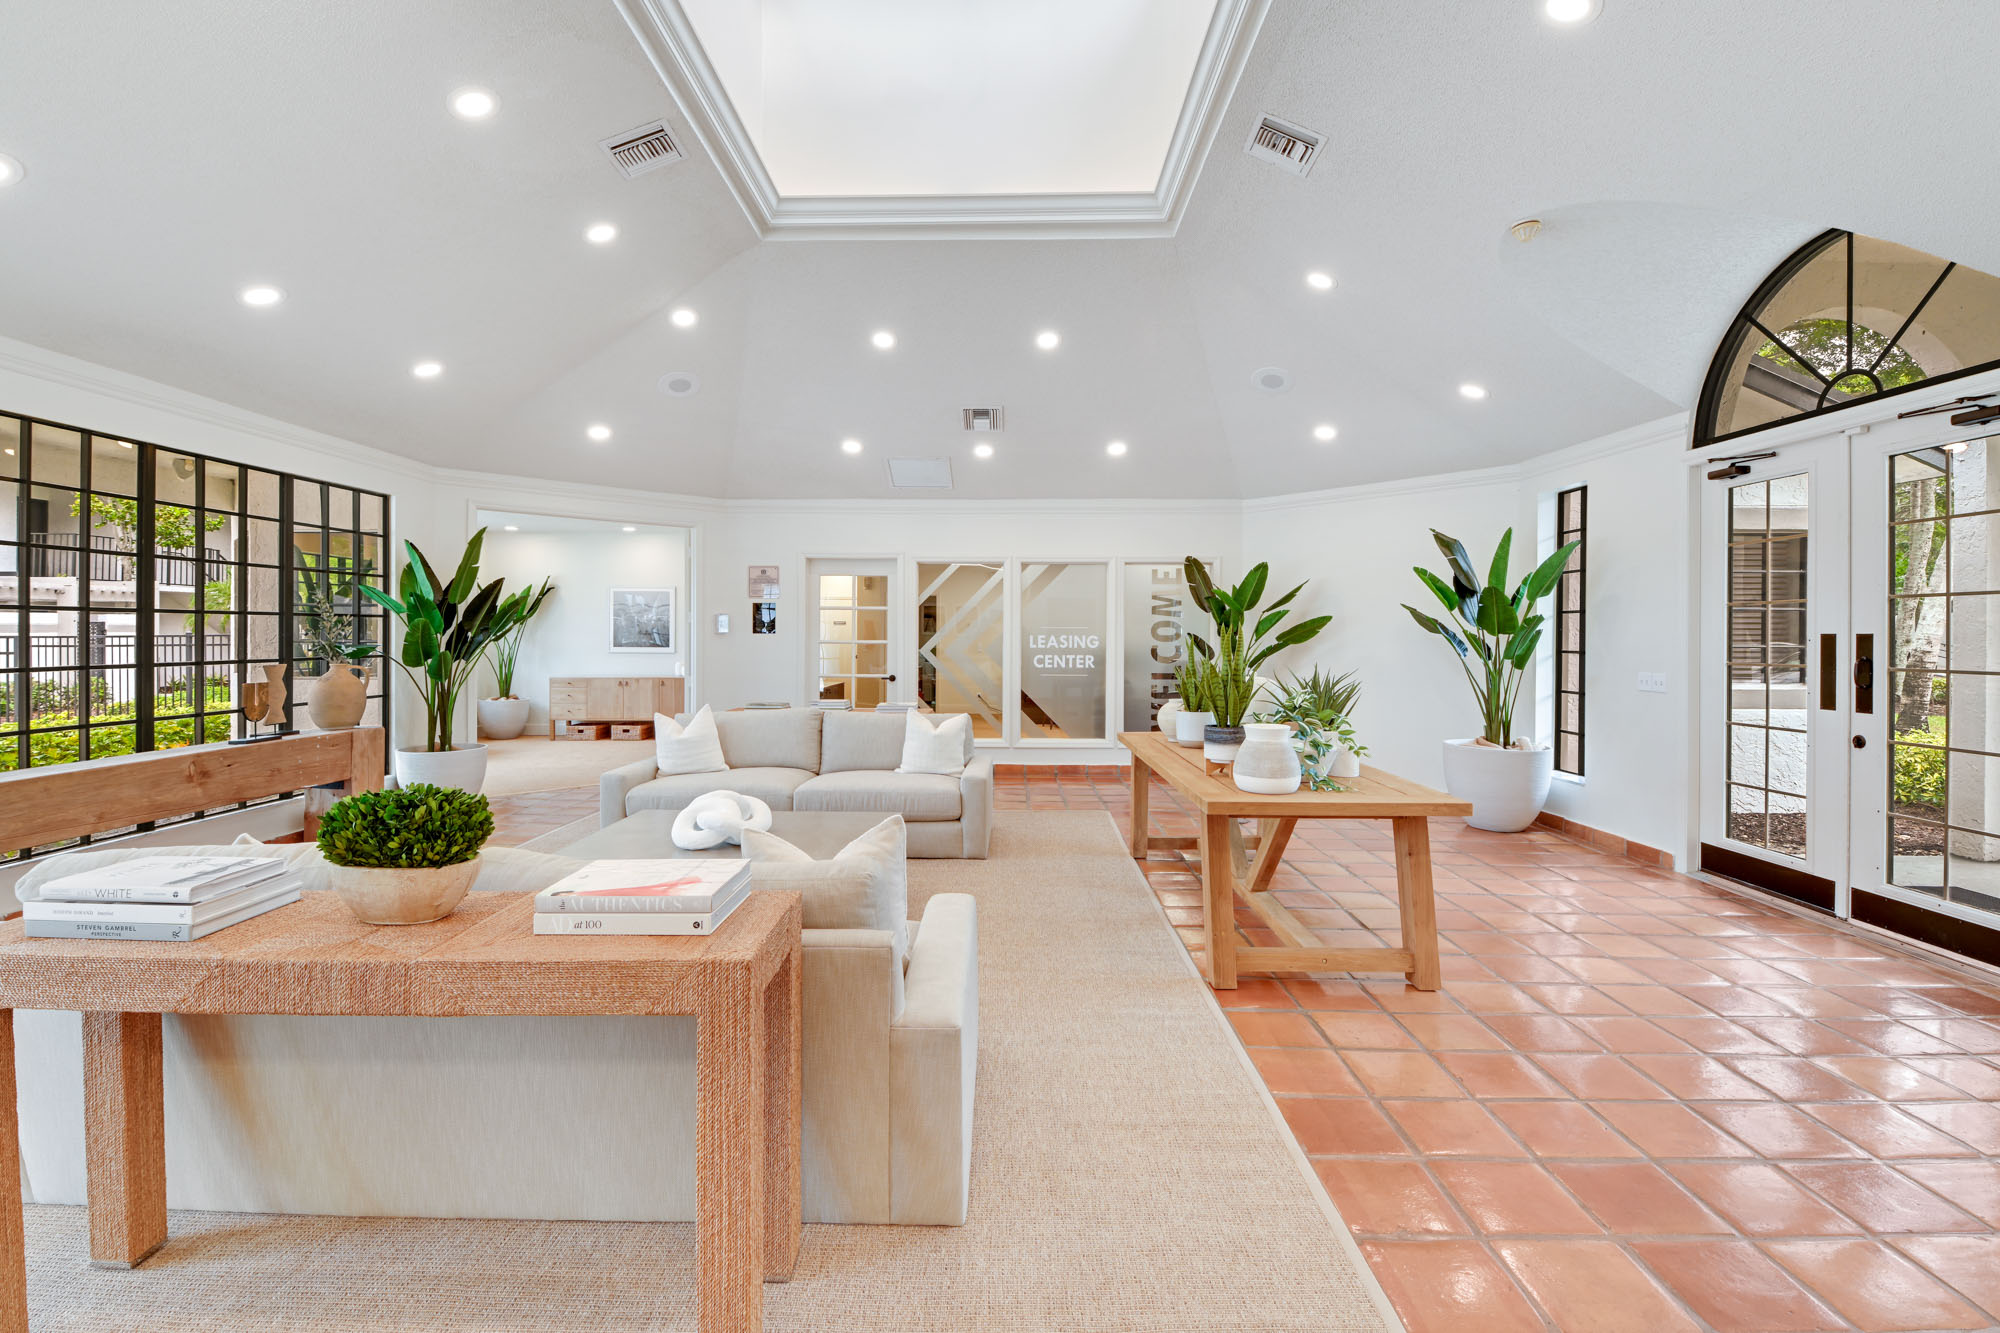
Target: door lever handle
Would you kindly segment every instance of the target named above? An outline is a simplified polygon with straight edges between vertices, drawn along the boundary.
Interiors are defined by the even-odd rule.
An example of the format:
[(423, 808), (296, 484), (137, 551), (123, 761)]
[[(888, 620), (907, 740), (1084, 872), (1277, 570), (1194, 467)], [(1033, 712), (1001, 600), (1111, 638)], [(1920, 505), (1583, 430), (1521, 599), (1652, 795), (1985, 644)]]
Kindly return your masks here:
[(1874, 681), (1873, 634), (1856, 634), (1856, 655), (1852, 671), (1854, 690), (1854, 711), (1858, 714), (1872, 714)]

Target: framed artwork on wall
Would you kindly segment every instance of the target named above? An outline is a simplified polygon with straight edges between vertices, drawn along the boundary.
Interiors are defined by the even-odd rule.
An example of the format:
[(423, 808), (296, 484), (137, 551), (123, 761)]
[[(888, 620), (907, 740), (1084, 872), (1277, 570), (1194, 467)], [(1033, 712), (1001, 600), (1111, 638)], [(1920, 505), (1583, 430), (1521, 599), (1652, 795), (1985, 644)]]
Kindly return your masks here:
[(617, 588), (611, 588), (611, 627), (610, 650), (620, 652), (670, 652), (675, 650), (675, 588)]

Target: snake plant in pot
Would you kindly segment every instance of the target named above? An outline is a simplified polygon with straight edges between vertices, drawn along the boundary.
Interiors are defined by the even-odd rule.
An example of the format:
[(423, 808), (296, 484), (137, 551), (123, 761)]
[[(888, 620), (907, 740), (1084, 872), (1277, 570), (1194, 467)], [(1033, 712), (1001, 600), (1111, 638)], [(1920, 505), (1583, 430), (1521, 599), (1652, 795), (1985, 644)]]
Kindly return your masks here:
[(1233, 588), (1217, 588), (1199, 558), (1189, 556), (1185, 562), (1187, 583), (1196, 601), (1208, 611), (1216, 632), (1213, 645), (1196, 634), (1187, 635), (1203, 700), (1215, 718), (1204, 730), (1204, 757), (1217, 763), (1230, 761), (1243, 740), (1242, 723), (1263, 683), (1257, 675), (1257, 668), (1278, 652), (1310, 641), (1330, 623), (1331, 616), (1314, 617), (1283, 626), (1305, 584), (1301, 583), (1259, 610), (1269, 575), (1268, 563), (1259, 563)]
[(1458, 657), (1481, 713), (1482, 736), (1443, 742), (1446, 784), (1451, 793), (1474, 804), (1470, 825), (1494, 831), (1518, 831), (1533, 823), (1547, 798), (1553, 772), (1553, 752), (1513, 736), (1516, 705), (1546, 620), (1535, 608), (1556, 586), (1580, 542), (1567, 543), (1536, 566), (1508, 591), (1511, 528), (1502, 536), (1483, 582), (1463, 544), (1436, 530), (1431, 533), (1451, 572), (1448, 580), (1419, 566), (1414, 571), (1446, 610), (1442, 618), (1405, 606), (1419, 626), (1445, 640)]

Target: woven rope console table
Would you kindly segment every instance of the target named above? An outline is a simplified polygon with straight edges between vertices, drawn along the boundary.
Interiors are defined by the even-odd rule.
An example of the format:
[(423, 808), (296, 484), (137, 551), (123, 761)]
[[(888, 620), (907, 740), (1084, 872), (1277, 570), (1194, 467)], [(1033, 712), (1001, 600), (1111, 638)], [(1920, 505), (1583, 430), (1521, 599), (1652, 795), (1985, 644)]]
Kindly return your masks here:
[(801, 898), (797, 893), (756, 891), (711, 936), (536, 937), (527, 893), (474, 892), (443, 921), (420, 926), (374, 927), (358, 921), (331, 892), (307, 892), (299, 902), (190, 943), (24, 940), (19, 921), (0, 923), (0, 1332), (26, 1333), (27, 1317), (12, 1008), (82, 1011), (90, 1253), (95, 1264), (135, 1267), (167, 1241), (162, 1017), (163, 1013), (340, 1016), (650, 1015), (697, 1018), (696, 1198), (700, 1327), (706, 1333), (759, 1329), (762, 1322), (762, 1282), (790, 1277), (800, 1245)]

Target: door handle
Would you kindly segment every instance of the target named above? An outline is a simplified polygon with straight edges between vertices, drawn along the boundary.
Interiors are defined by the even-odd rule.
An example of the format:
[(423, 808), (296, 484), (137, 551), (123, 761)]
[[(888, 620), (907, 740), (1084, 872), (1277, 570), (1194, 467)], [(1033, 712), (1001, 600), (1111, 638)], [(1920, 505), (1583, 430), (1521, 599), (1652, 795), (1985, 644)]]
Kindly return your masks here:
[(892, 683), (897, 680), (897, 676), (893, 672), (886, 677), (887, 681)]
[(1854, 691), (1854, 711), (1858, 714), (1872, 714), (1874, 684), (1873, 633), (1856, 634), (1856, 654), (1852, 672)]

